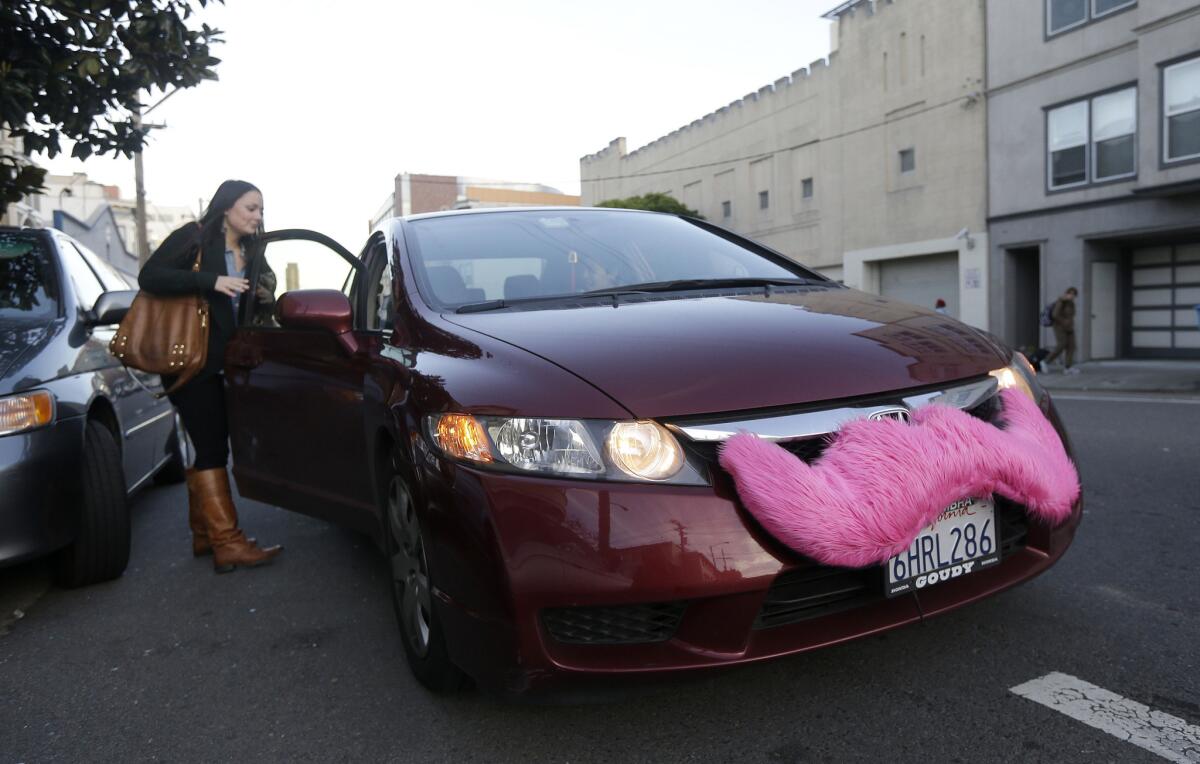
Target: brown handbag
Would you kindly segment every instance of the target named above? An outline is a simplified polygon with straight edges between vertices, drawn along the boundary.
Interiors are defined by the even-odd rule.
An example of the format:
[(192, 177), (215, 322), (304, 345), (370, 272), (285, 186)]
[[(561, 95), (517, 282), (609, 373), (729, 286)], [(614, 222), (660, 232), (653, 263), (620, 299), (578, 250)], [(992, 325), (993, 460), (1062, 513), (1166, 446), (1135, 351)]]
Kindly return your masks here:
[[(109, 351), (125, 365), (148, 373), (177, 376), (174, 384), (158, 397), (175, 391), (203, 369), (207, 358), (209, 323), (209, 305), (202, 295), (196, 294), (169, 296), (154, 295), (143, 290), (138, 292), (109, 345)], [(192, 271), (200, 271), (202, 248), (197, 253)]]

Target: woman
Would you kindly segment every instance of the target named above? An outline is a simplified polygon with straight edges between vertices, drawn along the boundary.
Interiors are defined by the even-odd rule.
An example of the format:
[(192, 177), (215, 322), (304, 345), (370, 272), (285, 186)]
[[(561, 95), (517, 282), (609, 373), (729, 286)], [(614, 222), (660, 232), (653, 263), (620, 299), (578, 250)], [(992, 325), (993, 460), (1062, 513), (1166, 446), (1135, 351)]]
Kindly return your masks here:
[[(283, 549), (279, 546), (260, 548), (240, 531), (226, 471), (229, 436), (222, 371), (226, 345), (236, 326), (236, 310), (248, 289), (246, 247), (261, 230), (263, 204), (261, 192), (250, 183), (229, 179), (220, 185), (199, 223), (189, 223), (172, 232), (147, 261), (139, 276), (139, 287), (158, 295), (202, 294), (210, 306), (210, 320), (206, 364), (200, 373), (168, 396), (182, 418), (196, 451), (194, 467), (188, 470), (189, 519), (193, 537), (193, 553), (197, 556), (212, 553), (217, 573), (229, 572), (238, 566), (256, 566), (270, 561)], [(274, 276), (264, 261), (259, 286), (255, 291), (256, 309), (272, 307)], [(198, 250), (201, 254), (200, 271), (192, 271)], [(174, 379), (163, 376), (164, 387), (170, 387)]]

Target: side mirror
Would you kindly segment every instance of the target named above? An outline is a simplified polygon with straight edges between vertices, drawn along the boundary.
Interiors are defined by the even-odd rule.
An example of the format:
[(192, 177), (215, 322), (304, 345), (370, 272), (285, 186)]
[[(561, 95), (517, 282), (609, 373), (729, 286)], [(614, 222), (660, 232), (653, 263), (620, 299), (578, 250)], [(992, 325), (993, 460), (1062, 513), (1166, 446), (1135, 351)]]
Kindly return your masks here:
[(349, 354), (358, 353), (358, 343), (353, 334), (352, 309), (347, 297), (341, 292), (336, 290), (314, 289), (310, 290), (295, 290), (287, 292), (280, 297), (276, 305), (276, 319), (280, 326), (289, 329), (321, 329), (331, 332)]
[(93, 308), (84, 315), (84, 322), (91, 326), (110, 325), (118, 324), (124, 318), (137, 294), (137, 290), (107, 291), (98, 298)]

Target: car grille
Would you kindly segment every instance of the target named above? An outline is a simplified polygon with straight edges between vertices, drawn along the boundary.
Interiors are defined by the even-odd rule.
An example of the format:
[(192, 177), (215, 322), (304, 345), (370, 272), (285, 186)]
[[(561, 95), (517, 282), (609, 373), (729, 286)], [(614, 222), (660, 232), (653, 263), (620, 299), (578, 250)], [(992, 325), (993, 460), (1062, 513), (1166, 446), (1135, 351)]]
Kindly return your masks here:
[[(810, 464), (817, 460), (836, 435), (834, 432), (813, 437), (789, 440), (775, 441), (777, 445)], [(681, 443), (715, 471), (722, 471), (718, 463), (719, 443), (713, 442), (694, 441), (681, 437)], [(1000, 417), (1002, 408), (999, 396), (994, 395), (964, 411), (974, 417), (1003, 427)]]
[(546, 609), (542, 611), (542, 621), (547, 631), (559, 642), (577, 644), (599, 645), (652, 643), (666, 641), (674, 635), (686, 608), (686, 602), (673, 602), (609, 607), (574, 607)]
[[(884, 572), (882, 567), (850, 569), (819, 565), (811, 565), (782, 572), (773, 581), (754, 624), (754, 629), (765, 629), (796, 623), (862, 606), (885, 599), (884, 588)], [(1024, 547), (1028, 529), (1028, 520), (1023, 507), (1000, 497), (995, 498), (1000, 533), (1001, 560)]]

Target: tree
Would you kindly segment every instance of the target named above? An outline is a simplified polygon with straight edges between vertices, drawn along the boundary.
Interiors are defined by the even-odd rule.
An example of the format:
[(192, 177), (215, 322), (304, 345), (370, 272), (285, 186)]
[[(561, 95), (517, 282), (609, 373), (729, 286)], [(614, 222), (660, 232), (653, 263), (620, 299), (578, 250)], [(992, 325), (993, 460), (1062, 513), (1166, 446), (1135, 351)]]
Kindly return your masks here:
[(622, 199), (612, 199), (600, 202), (595, 206), (604, 207), (645, 210), (677, 214), (703, 219), (703, 216), (696, 211), (687, 207), (670, 195), (665, 193), (652, 192), (639, 196), (635, 196)]
[[(130, 156), (145, 144), (145, 130), (135, 123), (134, 115), (141, 108), (140, 95), (151, 88), (176, 89), (192, 87), (207, 79), (216, 79), (214, 68), (220, 61), (210, 54), (210, 45), (221, 43), (221, 31), (204, 24), (192, 29), (192, 0), (5, 0), (0, 7), (0, 125), (23, 141), (26, 153), (46, 152), (52, 158), (60, 152), (60, 138), (76, 141), (70, 155), (83, 160), (95, 154), (120, 153)], [(43, 188), (45, 170), (28, 165), (19, 156), (0, 152), (0, 214), (8, 204)], [(200, 7), (225, 0), (196, 0)]]

